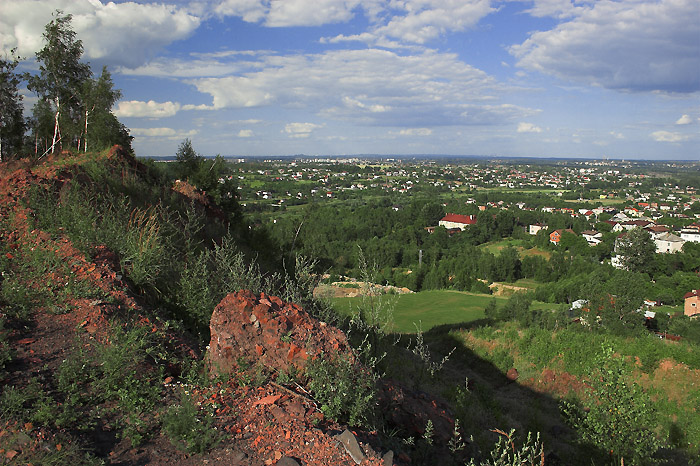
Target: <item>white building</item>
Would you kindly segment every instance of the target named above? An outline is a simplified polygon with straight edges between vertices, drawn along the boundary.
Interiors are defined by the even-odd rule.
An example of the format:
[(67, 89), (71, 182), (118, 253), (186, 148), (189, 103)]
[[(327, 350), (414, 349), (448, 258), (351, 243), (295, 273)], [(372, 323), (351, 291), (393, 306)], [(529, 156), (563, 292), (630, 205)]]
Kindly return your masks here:
[(682, 248), (685, 240), (676, 235), (672, 233), (664, 233), (655, 238), (654, 241), (656, 245), (656, 253), (674, 253), (679, 252)]

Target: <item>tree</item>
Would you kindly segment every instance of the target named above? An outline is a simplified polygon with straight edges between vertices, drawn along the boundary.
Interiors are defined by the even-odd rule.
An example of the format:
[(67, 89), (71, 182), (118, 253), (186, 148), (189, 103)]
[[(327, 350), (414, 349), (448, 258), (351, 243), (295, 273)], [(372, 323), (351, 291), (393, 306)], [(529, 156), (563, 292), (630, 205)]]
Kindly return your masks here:
[(71, 28), (72, 14), (64, 15), (61, 11), (57, 10), (52, 21), (46, 25), (43, 36), (45, 43), (44, 48), (36, 53), (37, 60), (40, 64), (39, 75), (31, 77), (28, 87), (36, 93), (40, 99), (49, 103), (52, 107), (54, 120), (52, 142), (50, 148), (51, 152), (55, 151), (57, 145), (64, 141), (76, 143), (80, 136), (80, 125), (82, 113), (82, 107), (80, 99), (82, 89), (86, 81), (91, 78), (92, 73), (88, 64), (80, 62), (83, 52), (82, 42), (76, 38), (76, 34)]
[(116, 144), (122, 145), (125, 149), (130, 150), (132, 137), (128, 135), (128, 131), (117, 119), (111, 110), (114, 105), (121, 97), (121, 91), (114, 88), (114, 84), (110, 73), (105, 65), (99, 78), (95, 80), (91, 78), (84, 81), (81, 91), (81, 99), (84, 125), (82, 129), (82, 139), (78, 139), (78, 151), (82, 140), (83, 151), (87, 153), (88, 145), (92, 149), (101, 149)]
[(23, 117), (22, 104), (22, 97), (18, 90), (20, 82), (20, 76), (14, 71), (18, 64), (21, 57), (15, 56), (16, 49), (12, 49), (10, 53), (10, 58), (0, 58), (0, 162), (2, 162), (5, 156), (14, 153), (21, 147), (26, 125)]
[(652, 273), (654, 267), (656, 250), (656, 246), (649, 233), (643, 229), (638, 227), (632, 229), (624, 236), (618, 239), (616, 251), (624, 268), (632, 272)]
[(615, 464), (620, 464), (620, 459), (625, 459), (627, 464), (643, 465), (653, 463), (655, 454), (662, 444), (662, 439), (658, 438), (655, 432), (655, 414), (649, 398), (636, 383), (630, 381), (630, 373), (623, 358), (614, 354), (613, 348), (604, 344), (601, 351), (595, 359), (596, 371), (591, 378), (588, 393), (587, 412), (578, 405), (566, 401), (562, 403), (562, 410), (569, 423), (577, 430), (582, 440), (602, 449), (606, 455), (616, 458)]
[(181, 178), (188, 179), (194, 176), (198, 172), (200, 165), (204, 159), (201, 155), (197, 154), (190, 139), (186, 138), (178, 147), (176, 154), (176, 158), (179, 170), (178, 171)]

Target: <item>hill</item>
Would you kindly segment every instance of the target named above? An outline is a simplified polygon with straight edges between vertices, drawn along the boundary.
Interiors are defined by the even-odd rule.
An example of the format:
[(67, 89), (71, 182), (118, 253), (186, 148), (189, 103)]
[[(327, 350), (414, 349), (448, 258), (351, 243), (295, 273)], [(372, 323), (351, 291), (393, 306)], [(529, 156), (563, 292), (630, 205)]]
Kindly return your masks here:
[[(207, 197), (195, 189), (163, 184), (157, 174), (117, 147), (103, 153), (52, 156), (41, 162), (17, 161), (0, 165), (0, 270), (0, 304), (2, 311), (0, 333), (0, 452), (4, 464), (280, 464), (356, 464), (333, 437), (345, 428), (322, 413), (320, 404), (303, 388), (305, 379), (285, 380), (273, 365), (264, 366), (235, 355), (236, 370), (226, 374), (205, 368), (203, 357), (209, 338), (209, 315), (226, 291), (223, 286), (261, 291), (279, 277), (265, 278), (241, 251), (253, 252), (251, 243)], [(382, 464), (376, 437), (359, 431), (347, 441), (361, 440), (366, 464)]]

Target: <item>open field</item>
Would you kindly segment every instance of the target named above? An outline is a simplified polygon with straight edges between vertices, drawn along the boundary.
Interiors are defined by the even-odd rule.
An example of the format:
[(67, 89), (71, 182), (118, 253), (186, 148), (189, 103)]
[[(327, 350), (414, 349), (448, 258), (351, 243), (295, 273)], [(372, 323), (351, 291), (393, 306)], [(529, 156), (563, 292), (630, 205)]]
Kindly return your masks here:
[[(412, 333), (416, 331), (414, 324), (420, 323), (422, 330), (426, 331), (435, 326), (446, 324), (468, 323), (484, 318), (484, 309), (493, 298), (502, 307), (508, 298), (488, 295), (447, 290), (439, 290), (400, 295), (384, 295), (381, 299), (393, 301), (394, 305), (393, 317), (394, 323), (394, 331), (401, 333)], [(341, 313), (348, 314), (361, 304), (361, 297), (353, 298), (336, 298), (332, 300), (335, 307)], [(536, 302), (532, 306), (539, 309), (553, 307), (549, 304)]]
[(507, 247), (514, 247), (518, 252), (521, 259), (524, 257), (529, 256), (539, 255), (547, 259), (551, 258), (551, 252), (535, 247), (526, 249), (529, 243), (525, 240), (508, 238), (504, 240), (486, 243), (480, 246), (482, 248), (495, 255), (499, 255), (502, 250)]

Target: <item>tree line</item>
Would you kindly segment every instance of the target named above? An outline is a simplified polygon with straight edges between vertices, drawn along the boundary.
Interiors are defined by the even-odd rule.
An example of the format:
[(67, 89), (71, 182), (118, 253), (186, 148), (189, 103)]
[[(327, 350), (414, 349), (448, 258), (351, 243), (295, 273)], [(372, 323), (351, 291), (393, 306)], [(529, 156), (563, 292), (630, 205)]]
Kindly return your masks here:
[[(43, 35), (44, 47), (34, 55), (40, 68), (36, 74), (18, 72), (17, 68), (22, 59), (13, 48), (8, 56), (0, 58), (0, 161), (15, 156), (32, 154), (37, 157), (63, 150), (85, 151), (102, 149), (118, 143), (130, 151), (132, 138), (128, 130), (110, 110), (121, 95), (121, 91), (115, 89), (111, 75), (106, 66), (102, 68), (100, 75), (95, 76), (88, 63), (81, 61), (84, 49), (81, 41), (71, 27), (72, 15), (56, 10), (52, 20), (46, 25)], [(19, 89), (23, 82), (38, 98), (29, 118), (23, 115), (23, 99)]]

